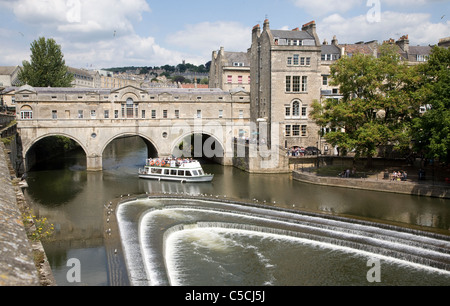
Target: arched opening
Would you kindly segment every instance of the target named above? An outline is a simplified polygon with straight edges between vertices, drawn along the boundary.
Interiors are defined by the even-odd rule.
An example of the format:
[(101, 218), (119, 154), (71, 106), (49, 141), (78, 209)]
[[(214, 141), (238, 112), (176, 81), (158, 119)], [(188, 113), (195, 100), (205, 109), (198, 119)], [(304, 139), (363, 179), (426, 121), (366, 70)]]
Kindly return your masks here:
[(206, 134), (195, 133), (186, 136), (180, 140), (172, 151), (172, 154), (176, 157), (184, 157), (189, 158), (200, 159), (206, 162), (212, 162), (224, 165), (224, 161), (225, 155), (224, 148), (218, 139), (213, 136)]
[(31, 171), (49, 170), (70, 168), (77, 169), (86, 169), (86, 153), (80, 144), (73, 139), (62, 135), (52, 135), (41, 138), (30, 147), (26, 153), (25, 158), (26, 172)]
[(86, 154), (84, 148), (74, 140), (68, 137), (60, 135), (53, 135), (44, 137), (38, 140), (25, 152), (26, 180), (28, 182), (27, 195), (33, 198), (39, 198), (45, 207), (57, 207), (72, 202), (83, 189), (87, 181), (87, 163)]
[(106, 170), (116, 169), (119, 167), (124, 167), (130, 169), (134, 169), (142, 166), (147, 158), (154, 158), (158, 157), (158, 151), (154, 144), (149, 140), (143, 137), (136, 135), (121, 135), (109, 141), (103, 151), (102, 158), (103, 169)]

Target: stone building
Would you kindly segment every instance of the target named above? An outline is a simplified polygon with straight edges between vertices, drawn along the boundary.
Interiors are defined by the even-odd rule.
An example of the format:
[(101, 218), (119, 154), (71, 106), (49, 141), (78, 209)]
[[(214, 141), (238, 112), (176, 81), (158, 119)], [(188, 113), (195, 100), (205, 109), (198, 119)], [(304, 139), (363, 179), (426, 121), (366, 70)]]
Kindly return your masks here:
[(242, 88), (246, 91), (250, 92), (250, 64), (247, 52), (225, 52), (223, 47), (221, 47), (219, 52), (215, 51), (213, 52), (209, 77), (209, 88), (220, 88), (227, 91), (237, 88)]
[(0, 86), (6, 87), (15, 86), (19, 84), (18, 75), (20, 71), (20, 67), (18, 66), (0, 66)]
[(251, 122), (266, 123), (268, 132), (264, 135), (264, 131), (258, 131), (259, 141), (267, 141), (270, 147), (276, 146), (286, 149), (297, 147), (318, 147), (319, 128), (310, 118), (311, 105), (315, 100), (319, 101), (323, 80), (322, 75), (328, 74), (321, 67), (322, 47), (316, 32), (316, 25), (314, 21), (304, 25), (301, 30), (297, 28), (291, 31), (279, 30), (270, 30), (269, 21), (265, 20), (262, 32), (259, 25), (253, 27), (252, 36), (252, 43), (249, 51), (251, 62)]

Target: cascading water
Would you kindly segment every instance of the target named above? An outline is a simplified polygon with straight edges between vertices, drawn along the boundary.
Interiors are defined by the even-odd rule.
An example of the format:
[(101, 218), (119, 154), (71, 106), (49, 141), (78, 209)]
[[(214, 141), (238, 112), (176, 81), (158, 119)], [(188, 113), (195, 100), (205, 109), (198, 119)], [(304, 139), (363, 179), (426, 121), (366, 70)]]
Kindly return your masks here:
[[(403, 278), (413, 278), (417, 270), (427, 270), (433, 279), (437, 278), (440, 284), (450, 284), (450, 237), (426, 232), (363, 221), (346, 219), (342, 217), (278, 209), (223, 200), (199, 199), (190, 196), (186, 198), (176, 197), (151, 197), (121, 203), (117, 209), (117, 217), (129, 278), (132, 285), (244, 285), (367, 284), (366, 273), (369, 269), (365, 263), (370, 258), (383, 259), (383, 279), (389, 281), (391, 274), (399, 274), (391, 281), (396, 284), (403, 284), (402, 276), (397, 276), (407, 271), (412, 274)], [(339, 271), (350, 265), (359, 266), (356, 270)], [(355, 280), (353, 274), (359, 275)]]

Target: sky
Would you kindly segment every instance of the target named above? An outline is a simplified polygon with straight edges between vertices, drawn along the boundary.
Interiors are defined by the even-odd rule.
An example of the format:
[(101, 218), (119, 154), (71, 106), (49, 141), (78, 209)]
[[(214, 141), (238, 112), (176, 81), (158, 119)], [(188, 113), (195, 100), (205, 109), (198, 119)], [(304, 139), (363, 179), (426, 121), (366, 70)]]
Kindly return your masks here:
[(76, 68), (97, 69), (128, 66), (149, 66), (176, 65), (184, 61), (197, 65), (204, 64), (211, 60), (212, 52), (223, 47), (226, 51), (245, 52), (250, 47), (252, 28), (258, 24), (262, 25), (265, 19), (269, 20), (271, 29), (282, 30), (291, 30), (315, 20), (319, 39), (330, 42), (335, 35), (340, 44), (377, 40), (381, 42), (390, 38), (398, 39), (408, 33), (411, 45), (434, 45), (442, 38), (450, 36), (450, 0), (265, 0), (229, 0), (225, 1), (197, 0), (174, 0), (170, 1), (148, 0), (0, 0), (0, 66), (20, 66), (23, 60), (30, 60), (30, 44), (39, 37), (52, 38), (61, 46), (67, 65)]

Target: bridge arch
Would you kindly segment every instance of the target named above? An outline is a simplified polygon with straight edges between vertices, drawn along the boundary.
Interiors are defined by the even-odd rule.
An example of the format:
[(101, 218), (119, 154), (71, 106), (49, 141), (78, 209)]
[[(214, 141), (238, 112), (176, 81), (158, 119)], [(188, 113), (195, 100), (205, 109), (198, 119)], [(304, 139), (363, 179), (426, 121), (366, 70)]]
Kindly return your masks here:
[[(172, 154), (177, 157), (185, 156), (183, 157), (201, 158), (205, 157), (218, 163), (224, 164), (225, 156), (225, 144), (223, 140), (212, 132), (201, 130), (203, 131), (195, 131), (187, 132), (183, 134), (176, 138), (176, 140), (172, 142), (171, 147)], [(189, 148), (184, 147), (189, 145)]]
[(140, 133), (124, 132), (123, 133), (119, 133), (114, 135), (114, 136), (109, 138), (103, 145), (103, 146), (100, 151), (101, 155), (103, 155), (103, 153), (107, 147), (109, 145), (115, 140), (124, 137), (139, 137), (144, 141), (147, 146), (148, 150), (148, 158), (153, 157), (151, 158), (158, 157), (160, 150), (160, 149), (153, 140), (148, 137), (147, 136)]
[(88, 151), (86, 147), (82, 141), (76, 137), (72, 135), (64, 133), (52, 132), (53, 133), (49, 133), (41, 135), (28, 144), (24, 144), (23, 147), (23, 154), (25, 161), (24, 160), (25, 166), (25, 171), (29, 171), (34, 164), (35, 162), (34, 157), (31, 157), (30, 154), (32, 152), (32, 148), (44, 139), (51, 137), (55, 137), (60, 136), (70, 139), (78, 144), (83, 150), (87, 158), (88, 154)]

